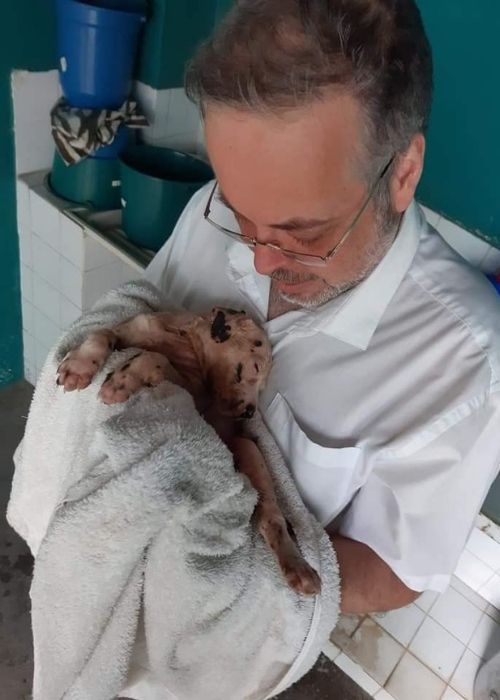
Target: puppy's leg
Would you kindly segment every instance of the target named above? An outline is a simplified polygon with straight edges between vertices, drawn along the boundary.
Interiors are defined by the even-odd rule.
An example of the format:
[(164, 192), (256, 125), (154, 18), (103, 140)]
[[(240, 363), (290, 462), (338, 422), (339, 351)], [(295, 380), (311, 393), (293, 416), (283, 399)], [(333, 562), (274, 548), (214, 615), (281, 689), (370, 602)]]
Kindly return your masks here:
[(167, 380), (182, 386), (182, 379), (164, 355), (155, 352), (143, 351), (132, 358), (123, 366), (108, 375), (99, 392), (99, 398), (106, 404), (123, 403), (132, 395), (144, 387), (154, 387)]
[(234, 455), (236, 468), (243, 473), (247, 475), (259, 495), (259, 501), (256, 511), (257, 523), (261, 534), (272, 550), (290, 587), (299, 593), (306, 595), (315, 595), (321, 591), (321, 581), (315, 570), (306, 562), (289, 532), (286, 521), (277, 502), (271, 477), (262, 454), (255, 443), (249, 438), (235, 437), (229, 443)]
[(58, 368), (58, 384), (64, 387), (66, 391), (81, 390), (86, 388), (105, 363), (108, 358), (115, 348), (137, 347), (147, 349), (154, 349), (160, 342), (165, 333), (162, 324), (154, 314), (141, 314), (111, 329), (104, 329), (91, 333), (81, 345), (68, 353)]
[(68, 353), (58, 368), (58, 377), (57, 384), (64, 387), (65, 391), (82, 390), (89, 386), (92, 380), (102, 367), (115, 348), (119, 339), (113, 330), (104, 329), (90, 334), (81, 345)]

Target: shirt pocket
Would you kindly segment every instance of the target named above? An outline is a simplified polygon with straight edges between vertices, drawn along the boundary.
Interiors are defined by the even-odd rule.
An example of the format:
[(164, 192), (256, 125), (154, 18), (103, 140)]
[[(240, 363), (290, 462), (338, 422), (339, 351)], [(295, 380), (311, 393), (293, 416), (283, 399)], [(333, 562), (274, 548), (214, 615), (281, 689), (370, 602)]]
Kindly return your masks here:
[(317, 443), (310, 439), (298, 424), (289, 405), (282, 395), (278, 392), (264, 413), (265, 422), (277, 443), (288, 466), (304, 503), (322, 525), (326, 526), (332, 520), (346, 507), (362, 484), (363, 461), (361, 449), (355, 446), (338, 448), (329, 447)]

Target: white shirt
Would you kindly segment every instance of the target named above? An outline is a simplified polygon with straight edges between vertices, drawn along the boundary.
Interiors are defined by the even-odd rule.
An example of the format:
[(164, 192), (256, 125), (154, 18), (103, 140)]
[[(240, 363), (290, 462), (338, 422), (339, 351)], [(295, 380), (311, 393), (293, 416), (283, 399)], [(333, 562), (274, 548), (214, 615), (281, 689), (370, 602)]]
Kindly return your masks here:
[(147, 269), (145, 277), (158, 286), (172, 303), (200, 313), (217, 304), (245, 310), (265, 327), (273, 347), (273, 369), (261, 400), (261, 410), (286, 459), (305, 503), (325, 527), (338, 518), (340, 534), (370, 546), (412, 590), (444, 590), (448, 585), (475, 520), (500, 465), (500, 301), (490, 283), (460, 257), (427, 224), (420, 208), (414, 203), (406, 213), (396, 242), (371, 276), (352, 291), (314, 310), (291, 311), (267, 323), (270, 280), (254, 271), (252, 250), (220, 233), (202, 218), (211, 185), (204, 187), (190, 202), (172, 236)]

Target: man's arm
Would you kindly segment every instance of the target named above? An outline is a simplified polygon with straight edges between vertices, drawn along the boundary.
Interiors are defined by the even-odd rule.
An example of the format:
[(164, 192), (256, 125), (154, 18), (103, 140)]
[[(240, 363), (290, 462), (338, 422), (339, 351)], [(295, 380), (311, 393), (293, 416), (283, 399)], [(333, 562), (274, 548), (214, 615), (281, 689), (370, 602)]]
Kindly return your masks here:
[(386, 611), (403, 607), (415, 601), (420, 594), (408, 588), (379, 556), (365, 544), (335, 534), (331, 538), (337, 554), (339, 565), (342, 591), (341, 610), (342, 614), (362, 614)]

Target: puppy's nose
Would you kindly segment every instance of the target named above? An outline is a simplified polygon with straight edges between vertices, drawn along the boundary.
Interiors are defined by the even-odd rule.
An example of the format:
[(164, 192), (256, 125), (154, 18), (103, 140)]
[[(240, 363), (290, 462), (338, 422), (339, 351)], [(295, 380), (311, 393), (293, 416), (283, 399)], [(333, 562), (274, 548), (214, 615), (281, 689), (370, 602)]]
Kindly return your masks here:
[(242, 414), (242, 418), (247, 419), (249, 419), (253, 417), (255, 413), (255, 408), (256, 407), (251, 404), (247, 404), (245, 412)]

